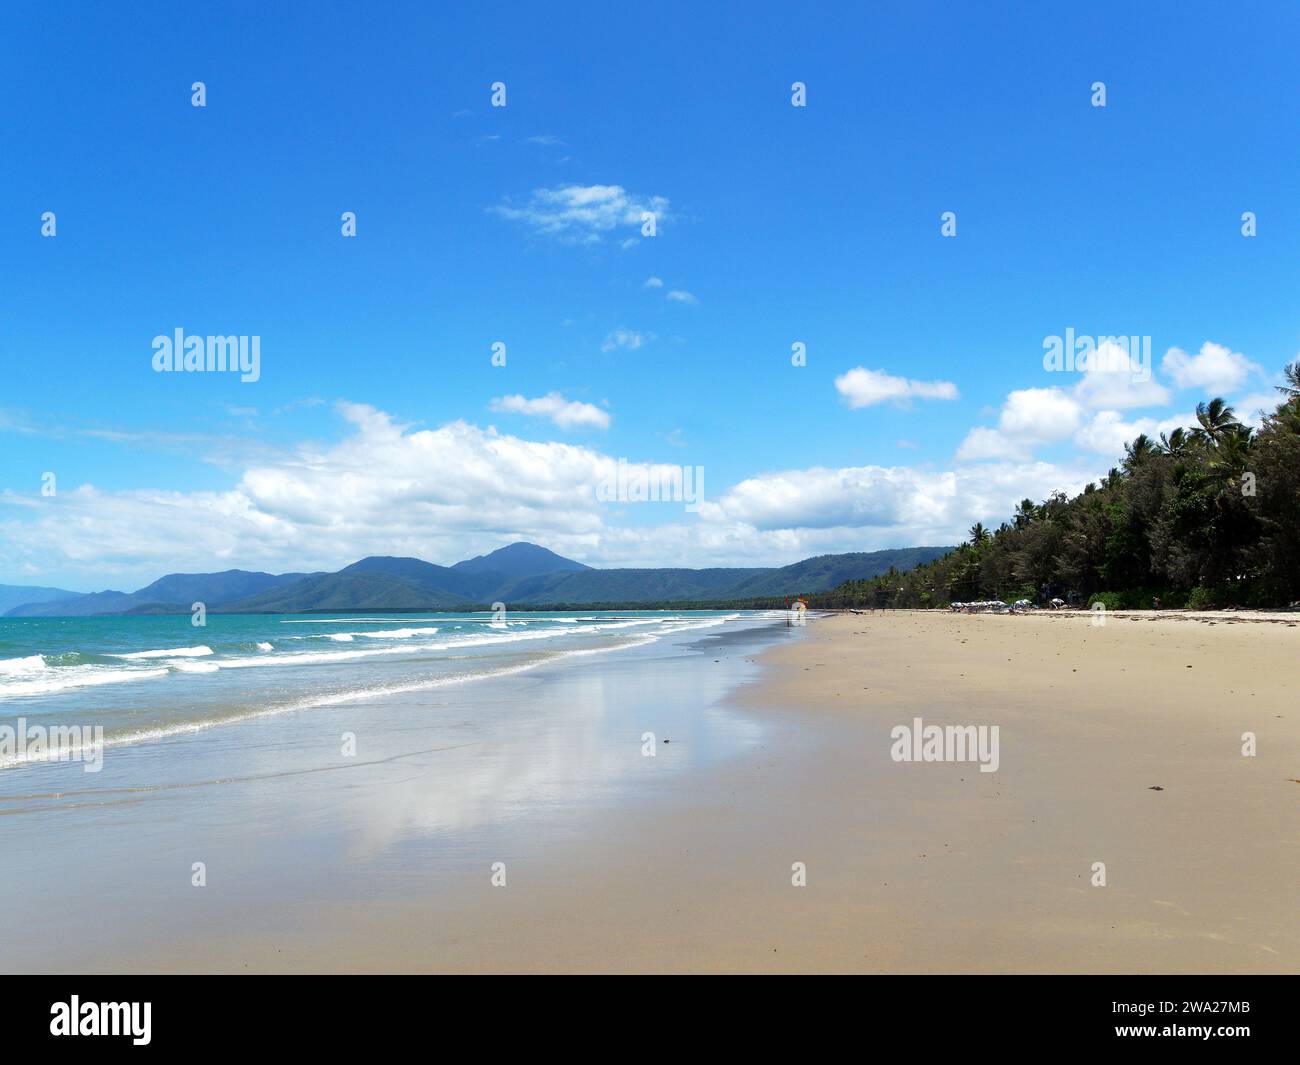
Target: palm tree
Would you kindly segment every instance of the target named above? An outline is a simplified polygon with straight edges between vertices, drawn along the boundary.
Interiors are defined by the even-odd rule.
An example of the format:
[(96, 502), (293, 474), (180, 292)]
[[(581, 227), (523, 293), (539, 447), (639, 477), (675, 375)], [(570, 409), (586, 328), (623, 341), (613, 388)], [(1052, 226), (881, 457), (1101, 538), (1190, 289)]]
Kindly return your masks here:
[(1160, 438), (1159, 450), (1164, 454), (1171, 457), (1176, 457), (1185, 452), (1189, 439), (1187, 431), (1181, 427), (1176, 427), (1169, 434), (1161, 433)]
[(1017, 505), (1013, 520), (1014, 528), (1024, 528), (1033, 522), (1038, 515), (1038, 508), (1031, 499), (1025, 498)]
[(1130, 444), (1125, 445), (1125, 458), (1123, 464), (1125, 472), (1131, 474), (1151, 457), (1158, 453), (1158, 448), (1146, 434), (1141, 434)]
[(1289, 400), (1300, 398), (1300, 358), (1284, 367), (1283, 373), (1285, 384), (1274, 387)]
[(990, 534), (980, 521), (970, 528), (970, 542), (973, 547), (978, 547), (989, 541), (991, 538)]
[(1221, 491), (1236, 484), (1249, 464), (1253, 433), (1249, 427), (1238, 425), (1220, 435), (1218, 445), (1213, 454), (1207, 459), (1206, 468), (1212, 480), (1218, 483)]
[(1196, 415), (1199, 426), (1192, 434), (1199, 439), (1216, 445), (1222, 437), (1241, 427), (1237, 420), (1233, 408), (1220, 398), (1214, 398), (1207, 404), (1203, 402), (1197, 404)]
[(1272, 421), (1290, 433), (1300, 435), (1300, 396), (1282, 403), (1271, 417)]

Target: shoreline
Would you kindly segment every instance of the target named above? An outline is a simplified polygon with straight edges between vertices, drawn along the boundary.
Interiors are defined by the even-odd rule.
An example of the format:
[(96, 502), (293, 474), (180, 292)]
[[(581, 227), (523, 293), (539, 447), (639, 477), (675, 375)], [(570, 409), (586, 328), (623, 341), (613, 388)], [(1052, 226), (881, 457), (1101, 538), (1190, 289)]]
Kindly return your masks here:
[[(1291, 671), (1300, 637), (1287, 626), (1201, 627), (1158, 618), (1155, 625), (1114, 617), (1097, 629), (1086, 614), (1011, 617), (906, 611), (818, 618), (757, 656), (744, 644), (702, 638), (683, 667), (699, 678), (729, 658), (758, 659), (758, 676), (724, 700), (762, 729), (759, 738), (731, 755), (583, 810), (582, 831), (513, 839), (507, 887), (492, 888), (488, 870), (447, 872), (407, 857), (366, 896), (305, 902), (283, 920), (265, 914), (242, 932), (180, 938), (101, 958), (94, 971), (380, 972), (1296, 973), (1300, 967), (1294, 884), (1299, 883), (1300, 723)], [(889, 729), (917, 718), (937, 725), (998, 725), (1002, 734), (999, 770), (982, 774), (974, 764), (894, 762)], [(1239, 752), (1244, 730), (1259, 737), (1254, 757)], [(791, 884), (795, 862), (805, 863), (807, 887)], [(1106, 864), (1106, 887), (1091, 886), (1098, 860)]]

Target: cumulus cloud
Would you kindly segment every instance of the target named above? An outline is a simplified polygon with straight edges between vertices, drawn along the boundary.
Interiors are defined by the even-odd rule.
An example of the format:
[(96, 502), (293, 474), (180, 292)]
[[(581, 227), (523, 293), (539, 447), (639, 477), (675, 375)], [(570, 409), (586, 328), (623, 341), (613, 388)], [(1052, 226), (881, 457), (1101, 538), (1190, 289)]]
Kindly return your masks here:
[(1169, 432), (1178, 427), (1190, 427), (1196, 424), (1195, 419), (1190, 413), (1161, 419), (1141, 418), (1126, 422), (1119, 411), (1110, 410), (1096, 412), (1092, 419), (1078, 430), (1074, 437), (1075, 442), (1082, 448), (1113, 460), (1122, 456), (1126, 445), (1130, 443), (1140, 434), (1145, 434), (1154, 441), (1158, 440), (1160, 434)]
[(999, 415), (998, 428), (976, 427), (970, 431), (958, 450), (957, 457), (963, 461), (1027, 458), (1037, 446), (1066, 439), (1076, 431), (1084, 417), (1081, 403), (1060, 388), (1034, 388), (1010, 392)]
[(890, 401), (897, 406), (907, 406), (912, 399), (954, 400), (960, 397), (954, 383), (943, 381), (924, 382), (891, 375), (883, 371), (866, 369), (858, 366), (835, 378), (835, 387), (851, 408), (855, 409)]
[(1026, 457), (1030, 448), (1025, 443), (1011, 439), (997, 429), (985, 427), (973, 427), (958, 448), (956, 456), (960, 461), (980, 461), (1002, 459), (1018, 459)]
[(544, 396), (533, 398), (527, 398), (521, 395), (509, 395), (492, 399), (489, 406), (493, 411), (545, 417), (562, 429), (585, 428), (608, 429), (611, 423), (611, 416), (599, 407), (585, 402), (566, 400), (559, 392), (551, 392)]
[[(971, 428), (956, 452), (961, 461), (1025, 460), (1039, 447), (1070, 439), (1085, 452), (1115, 458), (1122, 455), (1124, 445), (1143, 432), (1153, 438), (1176, 427), (1193, 424), (1187, 413), (1126, 419), (1122, 411), (1168, 405), (1172, 393), (1152, 375), (1150, 361), (1139, 351), (1106, 338), (1080, 362), (1081, 379), (1071, 387), (1033, 388), (1009, 392), (1000, 412), (997, 426)], [(1193, 388), (1224, 395), (1261, 369), (1244, 356), (1216, 343), (1206, 342), (1196, 356), (1172, 347), (1162, 361), (1161, 370), (1181, 388)], [(1261, 397), (1251, 396), (1249, 402), (1255, 404)]]
[(10, 494), (0, 498), (7, 506), (0, 528), (4, 554), (47, 571), (81, 569), (105, 580), (116, 574), (134, 574), (149, 581), (166, 571), (207, 570), (236, 566), (265, 569), (327, 569), (374, 552), (453, 560), (479, 553), (486, 529), (521, 538), (571, 543), (585, 535), (596, 536), (604, 523), (594, 486), (614, 474), (615, 460), (592, 449), (563, 443), (530, 441), (457, 421), (431, 430), (413, 430), (370, 406), (339, 404), (349, 432), (329, 447), (306, 443), (271, 461), (248, 467), (231, 490), (221, 492), (103, 491), (90, 486), (62, 487), (56, 501)]
[[(520, 223), (535, 233), (552, 237), (567, 243), (591, 244), (600, 242), (617, 231), (630, 228), (640, 231), (645, 213), (654, 214), (658, 226), (669, 218), (669, 201), (666, 197), (633, 195), (619, 185), (567, 185), (535, 190), (523, 204), (508, 201), (489, 209), (500, 217)], [(634, 237), (629, 237), (623, 244), (636, 241)]]
[(1145, 357), (1139, 352), (1130, 352), (1128, 345), (1120, 345), (1112, 339), (1104, 339), (1095, 351), (1090, 354), (1083, 369), (1083, 376), (1073, 391), (1075, 398), (1088, 407), (1095, 409), (1126, 410), (1167, 404), (1171, 398), (1168, 390), (1155, 379), (1149, 357)]
[(1047, 442), (1066, 438), (1080, 421), (1081, 413), (1078, 402), (1057, 388), (1035, 388), (1014, 391), (1009, 394), (999, 420), (999, 428), (1010, 435), (1036, 442)]
[(764, 474), (742, 481), (700, 513), (707, 521), (739, 523), (762, 532), (849, 529), (909, 530), (910, 543), (953, 541), (973, 522), (1011, 514), (1016, 502), (1027, 494), (1042, 499), (1055, 490), (1077, 491), (1090, 479), (1084, 472), (1040, 462), (989, 464), (952, 471), (934, 471), (908, 467), (880, 467), (816, 468)]
[(664, 283), (663, 283), (662, 279), (656, 276), (650, 276), (644, 283), (644, 288), (662, 288)]
[(671, 301), (684, 303), (693, 305), (698, 303), (698, 299), (691, 293), (684, 290), (677, 289), (669, 291), (666, 295), (666, 299)]
[[(777, 565), (820, 553), (912, 544), (956, 542), (972, 521), (1000, 521), (1024, 495), (1043, 496), (1056, 489), (1071, 491), (1097, 475), (1044, 463), (992, 464), (950, 472), (904, 467), (815, 468), (760, 474), (729, 488), (708, 481), (699, 513), (687, 515), (680, 504), (648, 504), (651, 522), (627, 517), (628, 504), (601, 503), (596, 488), (614, 477), (619, 460), (590, 447), (526, 439), (457, 421), (431, 429), (413, 429), (372, 406), (338, 404), (347, 431), (336, 443), (300, 443), (245, 468), (229, 490), (186, 492), (158, 490), (105, 491), (89, 485), (62, 486), (57, 499), (11, 493), (0, 494), (0, 552), (13, 572), (38, 580), (50, 574), (82, 575), (76, 584), (136, 588), (166, 572), (232, 568), (329, 570), (370, 554), (409, 555), (447, 563), (483, 552), (484, 547), (524, 538), (596, 565), (735, 565), (741, 561)], [(628, 471), (669, 468), (629, 460)]]
[(1161, 369), (1180, 388), (1192, 388), (1216, 395), (1222, 395), (1240, 388), (1252, 373), (1262, 374), (1261, 368), (1243, 355), (1217, 343), (1206, 341), (1195, 355), (1176, 347), (1170, 348), (1162, 360)]

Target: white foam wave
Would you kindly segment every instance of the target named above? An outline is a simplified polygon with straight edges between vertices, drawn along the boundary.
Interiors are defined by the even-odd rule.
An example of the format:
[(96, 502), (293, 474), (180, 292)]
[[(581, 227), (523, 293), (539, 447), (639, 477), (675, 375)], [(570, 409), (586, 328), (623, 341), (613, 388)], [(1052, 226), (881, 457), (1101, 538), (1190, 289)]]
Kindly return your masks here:
[(0, 677), (28, 677), (50, 670), (41, 654), (24, 657), (4, 660), (0, 660)]
[[(657, 637), (649, 635), (604, 647), (570, 650), (507, 666), (425, 679), (408, 683), (352, 690), (309, 698), (276, 707), (265, 707), (221, 718), (172, 724), (144, 729), (111, 737), (105, 740), (104, 747), (126, 746), (206, 731), (216, 727), (306, 710), (387, 696), (428, 690), (519, 673), (569, 657), (615, 651), (654, 642)], [(0, 760), (0, 770), (19, 764), (21, 760), (12, 757)]]
[(169, 668), (178, 672), (195, 673), (215, 673), (221, 668), (216, 663), (196, 662), (180, 659), (167, 662)]
[(43, 695), (52, 694), (76, 688), (149, 679), (167, 675), (169, 670), (165, 668), (143, 669), (134, 669), (123, 667), (79, 666), (48, 671), (30, 679), (0, 682), (0, 699), (19, 696)]
[(598, 632), (603, 627), (593, 625), (564, 629), (537, 630), (508, 633), (458, 636), (437, 641), (402, 644), (392, 646), (341, 651), (308, 651), (278, 654), (270, 656), (233, 658), (220, 663), (226, 668), (243, 668), (288, 665), (308, 665), (348, 661), (390, 655), (411, 655), (425, 652), (455, 650), (464, 648), (506, 644)]
[(211, 648), (205, 645), (197, 645), (199, 646), (112, 654), (108, 656), (127, 660), (166, 658), (195, 657), (209, 656), (214, 653)]

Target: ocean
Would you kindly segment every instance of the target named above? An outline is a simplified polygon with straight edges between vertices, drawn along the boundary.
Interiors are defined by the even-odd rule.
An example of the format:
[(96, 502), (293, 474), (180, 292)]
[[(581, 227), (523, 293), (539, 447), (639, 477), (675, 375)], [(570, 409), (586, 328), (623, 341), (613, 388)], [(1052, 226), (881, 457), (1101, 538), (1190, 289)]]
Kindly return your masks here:
[[(509, 615), (502, 620), (485, 613), (290, 615), (209, 615), (205, 627), (192, 626), (190, 616), (0, 619), (0, 719), (23, 718), (28, 726), (102, 728), (105, 748), (142, 743), (253, 719), (486, 680), (570, 657), (612, 652), (674, 636), (772, 616), (761, 612), (604, 611)], [(0, 752), (0, 771), (27, 760), (22, 751)]]
[[(278, 937), (320, 907), (379, 897), (393, 900), (487, 879), (496, 863), (505, 863), (517, 888), (574, 842), (601, 832), (628, 832), (666, 799), (685, 795), (717, 767), (776, 738), (771, 721), (731, 703), (732, 692), (761, 675), (755, 658), (764, 647), (803, 635), (778, 613), (635, 611), (511, 615), (496, 624), (486, 614), (209, 616), (206, 628), (193, 628), (186, 617), (0, 620), (0, 729), (103, 726), (105, 744), (99, 765), (12, 759), (0, 772), (0, 911), (17, 913), (36, 899), (60, 916), (58, 937), (42, 922), (21, 922), (0, 938), (0, 971), (120, 970), (125, 957), (143, 946), (256, 928)], [(804, 740), (793, 730), (779, 741), (787, 751)]]

